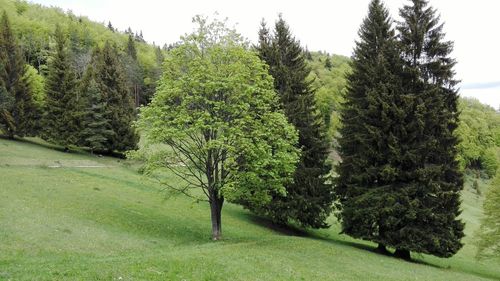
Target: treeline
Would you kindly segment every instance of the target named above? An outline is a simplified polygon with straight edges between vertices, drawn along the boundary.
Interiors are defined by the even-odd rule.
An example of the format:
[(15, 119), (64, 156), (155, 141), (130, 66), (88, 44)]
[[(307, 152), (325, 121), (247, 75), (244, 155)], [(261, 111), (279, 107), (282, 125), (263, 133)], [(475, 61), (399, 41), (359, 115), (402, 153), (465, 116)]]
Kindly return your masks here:
[[(164, 51), (158, 47), (145, 44), (141, 34), (134, 34), (130, 29), (124, 33), (119, 33), (109, 23), (108, 28), (91, 22), (84, 18), (64, 13), (54, 8), (46, 8), (21, 1), (5, 2), (5, 8), (11, 11), (10, 15), (15, 19), (15, 24), (10, 24), (10, 16), (4, 10), (1, 28), (2, 90), (0, 101), (2, 113), (0, 122), (2, 130), (9, 136), (39, 136), (48, 141), (65, 146), (81, 146), (102, 152), (124, 151), (134, 148), (138, 139), (130, 126), (136, 115), (136, 107), (148, 103), (156, 88), (156, 82), (161, 74), (161, 66)], [(152, 54), (154, 61), (148, 61)]]

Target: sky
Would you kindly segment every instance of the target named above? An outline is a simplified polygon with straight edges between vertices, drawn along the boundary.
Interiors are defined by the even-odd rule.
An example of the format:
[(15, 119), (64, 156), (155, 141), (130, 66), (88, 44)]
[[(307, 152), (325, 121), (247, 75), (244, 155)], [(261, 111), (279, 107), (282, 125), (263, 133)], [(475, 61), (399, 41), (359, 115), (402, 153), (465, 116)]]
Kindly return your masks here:
[[(272, 25), (281, 12), (296, 38), (311, 51), (326, 51), (330, 53), (350, 56), (354, 47), (358, 29), (367, 12), (369, 0), (248, 0), (244, 1), (232, 0), (182, 0), (172, 1), (150, 0), (133, 1), (123, 0), (31, 0), (46, 6), (55, 6), (106, 24), (110, 21), (114, 27), (122, 31), (130, 27), (135, 31), (142, 31), (146, 41), (160, 45), (177, 42), (180, 36), (193, 30), (192, 17), (198, 14), (212, 16), (216, 11), (220, 18), (227, 18), (243, 36), (255, 43), (261, 19)], [(500, 17), (498, 13), (500, 6), (500, 0), (430, 0), (430, 4), (437, 9), (445, 25), (446, 39), (454, 41), (455, 45), (452, 55), (458, 62), (456, 68), (457, 78), (461, 80), (460, 91), (461, 96), (471, 96), (498, 109), (500, 108)], [(398, 10), (409, 0), (384, 0), (394, 20), (398, 20)]]

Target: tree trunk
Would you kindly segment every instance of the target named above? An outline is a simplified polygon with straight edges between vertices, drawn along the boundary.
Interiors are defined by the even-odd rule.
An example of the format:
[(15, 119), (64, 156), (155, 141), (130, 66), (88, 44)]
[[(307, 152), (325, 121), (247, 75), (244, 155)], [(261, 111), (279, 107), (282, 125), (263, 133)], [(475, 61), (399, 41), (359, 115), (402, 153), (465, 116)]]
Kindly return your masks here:
[(377, 248), (376, 249), (377, 252), (381, 254), (387, 255), (390, 254), (388, 250), (387, 250), (385, 245), (380, 243), (379, 243)]
[(212, 240), (216, 241), (221, 239), (222, 238), (221, 217), (221, 212), (223, 204), (224, 199), (222, 198), (217, 198), (217, 196), (213, 195), (210, 201), (211, 214), (212, 230)]
[(410, 251), (405, 249), (396, 249), (395, 253), (394, 254), (395, 257), (399, 258), (410, 261), (411, 259)]

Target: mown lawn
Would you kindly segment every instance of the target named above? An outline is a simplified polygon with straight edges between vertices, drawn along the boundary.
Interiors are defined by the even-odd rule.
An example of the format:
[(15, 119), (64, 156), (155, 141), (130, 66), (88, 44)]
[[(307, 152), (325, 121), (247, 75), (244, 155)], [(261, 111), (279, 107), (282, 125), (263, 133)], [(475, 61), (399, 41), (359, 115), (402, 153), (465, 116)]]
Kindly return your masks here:
[[(340, 229), (332, 217), (330, 229), (304, 232), (273, 227), (266, 220), (252, 215), (238, 206), (226, 204), (223, 211), (223, 241), (213, 243), (210, 239), (209, 209), (206, 203), (193, 203), (190, 199), (180, 196), (172, 197), (166, 200), (162, 187), (147, 181), (124, 160), (94, 156), (83, 153), (64, 153), (46, 146), (26, 141), (15, 141), (0, 139), (0, 280), (455, 280), (477, 280), (500, 279), (500, 260), (475, 261), (474, 233), (480, 223), (482, 198), (471, 189), (469, 180), (463, 196), (464, 206), (463, 218), (467, 223), (465, 246), (454, 258), (445, 259), (416, 255), (416, 261), (411, 263), (373, 253), (374, 245), (338, 234)], [(487, 183), (481, 182), (484, 192)]]

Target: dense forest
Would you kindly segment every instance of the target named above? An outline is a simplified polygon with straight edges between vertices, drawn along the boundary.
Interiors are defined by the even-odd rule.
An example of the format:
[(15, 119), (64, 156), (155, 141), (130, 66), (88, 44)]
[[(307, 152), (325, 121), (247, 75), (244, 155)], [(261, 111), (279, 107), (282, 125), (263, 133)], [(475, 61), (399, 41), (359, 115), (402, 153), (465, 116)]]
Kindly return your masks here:
[[(235, 203), (280, 225), (297, 225), (304, 228), (329, 228), (328, 218), (335, 212), (345, 234), (377, 243), (385, 255), (390, 247), (398, 258), (410, 259), (410, 251), (449, 258), (461, 248), (464, 226), (460, 219), (460, 195), (465, 175), (492, 182), (493, 190), (488, 193), (479, 257), (498, 252), (498, 224), (494, 217), (500, 210), (497, 203), (500, 162), (500, 112), (473, 99), (460, 98), (453, 68), (452, 42), (444, 41), (444, 32), (436, 11), (423, 0), (413, 0), (401, 9), (402, 22), (393, 26), (390, 15), (381, 1), (373, 0), (359, 33), (361, 39), (357, 44), (352, 58), (309, 50), (296, 38), (281, 15), (269, 28), (263, 21), (256, 45), (249, 44), (223, 22), (200, 16), (195, 17), (196, 31), (174, 44), (160, 47), (145, 41), (141, 31), (118, 30), (110, 23), (97, 23), (69, 12), (21, 1), (0, 0), (0, 131), (9, 138), (39, 137), (68, 151), (83, 148), (93, 153), (128, 156), (144, 164), (143, 173), (160, 181), (176, 191), (209, 203), (213, 240), (222, 239), (221, 213), (224, 202)], [(164, 181), (164, 173), (173, 173), (184, 186), (172, 185)], [(414, 30), (424, 32), (430, 41), (417, 41)], [(425, 52), (415, 47), (425, 45)]]

